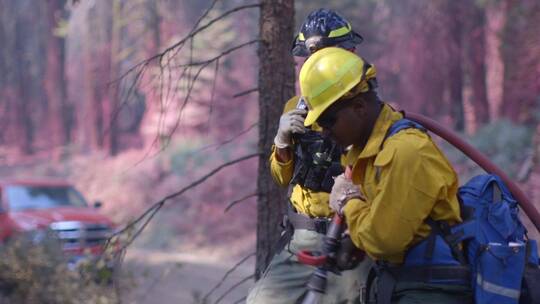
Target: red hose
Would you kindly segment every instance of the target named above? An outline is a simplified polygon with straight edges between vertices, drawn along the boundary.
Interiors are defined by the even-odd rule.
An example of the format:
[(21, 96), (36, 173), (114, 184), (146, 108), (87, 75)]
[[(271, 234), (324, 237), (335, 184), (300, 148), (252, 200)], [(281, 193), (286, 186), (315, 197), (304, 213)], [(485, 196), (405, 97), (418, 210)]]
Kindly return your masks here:
[(504, 172), (479, 151), (459, 137), (456, 133), (433, 120), (425, 116), (419, 114), (407, 112), (404, 116), (420, 124), (430, 131), (444, 139), (457, 148), (475, 162), (487, 172), (498, 176), (502, 179), (518, 202), (525, 213), (531, 220), (540, 233), (540, 214), (538, 211), (522, 190)]

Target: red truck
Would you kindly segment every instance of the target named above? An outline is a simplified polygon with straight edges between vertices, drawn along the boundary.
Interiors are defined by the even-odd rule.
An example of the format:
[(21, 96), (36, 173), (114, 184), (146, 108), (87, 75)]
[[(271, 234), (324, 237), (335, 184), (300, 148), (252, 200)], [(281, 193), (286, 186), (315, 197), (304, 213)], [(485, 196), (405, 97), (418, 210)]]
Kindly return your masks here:
[(96, 202), (90, 207), (84, 197), (69, 182), (52, 180), (6, 180), (0, 182), (0, 244), (19, 233), (31, 233), (35, 235), (47, 235), (48, 231), (53, 231), (62, 243), (63, 249), (70, 257), (77, 258), (86, 253), (96, 255), (102, 253), (103, 245), (114, 229), (114, 223), (107, 217), (96, 210), (101, 206), (101, 202)]

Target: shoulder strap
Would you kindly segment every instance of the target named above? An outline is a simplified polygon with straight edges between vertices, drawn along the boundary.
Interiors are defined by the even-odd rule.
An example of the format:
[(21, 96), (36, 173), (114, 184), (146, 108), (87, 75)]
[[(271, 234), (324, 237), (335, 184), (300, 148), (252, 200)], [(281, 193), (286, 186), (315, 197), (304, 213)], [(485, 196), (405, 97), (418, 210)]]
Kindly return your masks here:
[[(464, 255), (462, 251), (459, 246), (459, 242), (452, 241), (453, 236), (450, 230), (450, 226), (446, 222), (442, 221), (436, 221), (428, 217), (425, 221), (430, 227), (432, 231), (428, 237), (433, 239), (437, 235), (441, 236), (444, 241), (449, 247), (452, 253), (453, 257), (463, 265), (467, 263)], [(430, 258), (433, 251), (435, 243), (431, 241), (428, 245), (426, 249), (426, 257), (428, 254)]]
[(420, 130), (423, 132), (427, 132), (427, 131), (423, 126), (418, 123), (408, 119), (404, 118), (401, 119), (393, 123), (388, 130), (386, 136), (385, 135), (385, 140), (390, 137), (402, 130), (410, 128), (415, 128)]

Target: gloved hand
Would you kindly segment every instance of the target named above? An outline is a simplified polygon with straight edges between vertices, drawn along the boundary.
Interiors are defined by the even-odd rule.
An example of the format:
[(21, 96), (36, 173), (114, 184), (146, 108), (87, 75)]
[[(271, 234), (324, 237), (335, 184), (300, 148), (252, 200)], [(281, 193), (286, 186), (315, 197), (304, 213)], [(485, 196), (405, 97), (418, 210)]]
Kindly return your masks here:
[(330, 208), (341, 215), (343, 208), (348, 201), (353, 198), (359, 198), (363, 199), (363, 195), (358, 185), (353, 184), (353, 183), (350, 179), (346, 178), (344, 173), (337, 176), (334, 180), (334, 184), (331, 191), (329, 200)]
[(277, 134), (274, 139), (274, 143), (276, 147), (281, 149), (286, 148), (291, 146), (292, 142), (292, 133), (298, 133), (302, 134), (306, 132), (306, 128), (304, 126), (305, 115), (307, 114), (307, 111), (303, 109), (295, 109), (283, 114), (280, 118), (279, 126)]

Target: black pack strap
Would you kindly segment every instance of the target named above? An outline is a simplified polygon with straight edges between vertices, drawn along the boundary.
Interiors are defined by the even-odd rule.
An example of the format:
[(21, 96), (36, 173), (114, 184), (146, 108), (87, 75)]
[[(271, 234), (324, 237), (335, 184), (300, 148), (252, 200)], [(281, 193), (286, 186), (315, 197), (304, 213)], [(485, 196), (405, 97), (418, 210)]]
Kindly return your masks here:
[(441, 221), (436, 221), (428, 217), (425, 221), (430, 227), (432, 231), (429, 237), (431, 238), (426, 249), (426, 256), (432, 256), (433, 251), (435, 246), (435, 239), (436, 235), (440, 235), (450, 248), (452, 253), (453, 257), (463, 265), (467, 265), (466, 260), (462, 251), (459, 247), (459, 243), (455, 239), (455, 235), (451, 234), (450, 227), (447, 222)]
[(443, 283), (462, 284), (466, 286), (470, 285), (470, 279), (471, 273), (469, 267), (465, 266), (446, 266), (442, 265), (422, 266), (392, 266), (381, 264), (377, 264), (372, 270), (368, 276), (368, 280), (366, 288), (366, 296), (363, 298), (370, 301), (373, 283), (377, 278), (376, 289), (376, 304), (390, 304), (397, 282), (416, 282), (432, 284)]
[(287, 214), (288, 220), (294, 229), (304, 229), (316, 232), (322, 234), (326, 234), (327, 229), (330, 223), (331, 219), (327, 218), (311, 218), (305, 215), (296, 212), (290, 207)]
[(457, 281), (461, 282), (465, 285), (469, 284), (471, 276), (470, 268), (466, 266), (453, 266), (455, 265), (447, 266), (440, 266), (434, 265), (432, 266), (411, 266), (391, 267), (386, 270), (392, 274), (396, 281), (403, 282), (415, 282), (432, 283), (450, 281)]
[(393, 295), (397, 281), (396, 277), (395, 277), (394, 273), (390, 272), (388, 267), (379, 267), (377, 273), (377, 279), (376, 304), (391, 304), (392, 295)]
[(377, 290), (374, 290), (374, 283), (376, 282), (377, 274), (378, 272), (376, 268), (378, 266), (372, 266), (369, 271), (365, 285), (361, 293), (361, 303), (373, 303), (374, 300), (376, 300), (376, 295), (372, 293)]

